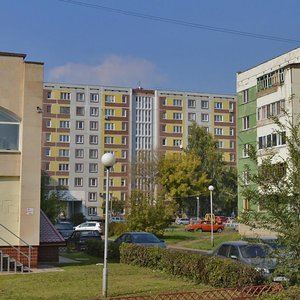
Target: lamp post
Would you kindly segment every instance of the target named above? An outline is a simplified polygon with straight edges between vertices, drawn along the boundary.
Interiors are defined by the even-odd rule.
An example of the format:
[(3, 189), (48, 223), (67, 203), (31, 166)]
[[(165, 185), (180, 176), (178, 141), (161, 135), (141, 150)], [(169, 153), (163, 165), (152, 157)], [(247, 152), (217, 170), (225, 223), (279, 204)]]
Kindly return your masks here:
[(102, 284), (103, 282), (102, 289), (102, 294), (105, 299), (106, 299), (107, 295), (108, 281), (108, 271), (107, 264), (108, 242), (108, 225), (109, 227), (108, 219), (109, 213), (108, 215), (109, 205), (109, 172), (111, 168), (115, 163), (115, 158), (113, 154), (111, 153), (106, 153), (102, 156), (101, 160), (106, 170), (106, 193), (105, 214), (105, 228), (104, 243), (105, 241), (104, 248), (104, 262), (103, 271)]
[(197, 203), (197, 213), (196, 211), (197, 222), (199, 219), (199, 197), (196, 197)]
[(213, 208), (212, 193), (214, 189), (214, 188), (211, 184), (208, 188), (210, 192), (210, 201), (211, 215), (210, 219), (211, 227), (211, 243), (212, 247), (214, 247), (214, 243), (213, 230)]

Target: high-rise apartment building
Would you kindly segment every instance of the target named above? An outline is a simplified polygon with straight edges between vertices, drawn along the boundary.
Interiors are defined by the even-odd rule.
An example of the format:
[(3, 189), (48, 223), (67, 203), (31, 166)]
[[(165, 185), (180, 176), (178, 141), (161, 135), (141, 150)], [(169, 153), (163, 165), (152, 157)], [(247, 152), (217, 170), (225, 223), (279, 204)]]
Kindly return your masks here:
[[(239, 211), (248, 210), (251, 208), (261, 211), (263, 207), (253, 207), (249, 200), (242, 197), (241, 190), (244, 185), (249, 185), (249, 172), (255, 172), (256, 167), (249, 157), (249, 150), (252, 145), (257, 150), (258, 160), (258, 164), (266, 155), (273, 154), (272, 162), (280, 164), (285, 161), (289, 156), (286, 145), (285, 136), (291, 134), (287, 131), (280, 131), (280, 128), (273, 122), (272, 117), (278, 117), (281, 122), (286, 123), (286, 117), (283, 110), (287, 112), (291, 122), (295, 121), (300, 112), (299, 98), (300, 96), (300, 47), (294, 50), (279, 56), (245, 71), (237, 74), (238, 112), (238, 119), (237, 123), (238, 133), (238, 177), (243, 179), (239, 186), (239, 190), (238, 207)], [(240, 234), (256, 234), (255, 230), (250, 232), (248, 227), (240, 225)]]
[[(77, 212), (81, 212), (89, 219), (100, 219), (103, 215), (102, 205), (105, 194), (106, 184), (110, 185), (110, 196), (122, 201), (126, 200), (131, 191), (135, 189), (142, 189), (152, 193), (156, 190), (153, 181), (155, 171), (151, 162), (165, 152), (179, 151), (187, 145), (189, 125), (195, 122), (203, 126), (218, 139), (219, 147), (224, 154), (224, 160), (233, 166), (235, 165), (235, 126), (236, 102), (234, 96), (225, 95), (169, 91), (164, 91), (113, 87), (77, 85), (54, 83), (44, 83), (42, 168), (49, 177), (48, 190), (60, 189), (60, 193), (68, 205), (68, 215)], [(101, 157), (106, 152), (114, 153), (117, 161), (110, 174), (110, 183), (106, 182)]]

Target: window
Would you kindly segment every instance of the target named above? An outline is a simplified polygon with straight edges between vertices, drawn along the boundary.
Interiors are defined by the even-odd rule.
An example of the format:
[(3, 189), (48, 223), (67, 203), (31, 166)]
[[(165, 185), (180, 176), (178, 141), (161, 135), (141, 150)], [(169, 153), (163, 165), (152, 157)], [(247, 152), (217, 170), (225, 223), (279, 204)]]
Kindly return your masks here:
[(51, 152), (50, 148), (45, 148), (45, 156), (49, 157), (50, 155), (51, 157)]
[(89, 178), (89, 187), (97, 187), (98, 183), (97, 178)]
[(105, 123), (104, 126), (105, 130), (114, 130), (115, 126), (115, 124), (113, 123)]
[(249, 172), (247, 171), (243, 171), (243, 181), (244, 185), (249, 185)]
[(90, 96), (90, 102), (95, 103), (99, 102), (99, 95), (95, 93), (91, 93)]
[(104, 137), (104, 143), (107, 144), (114, 144), (114, 137), (107, 136), (109, 137)]
[(264, 75), (258, 78), (257, 79), (257, 88), (258, 92), (262, 90), (268, 89), (272, 87), (273, 86), (277, 86), (283, 83), (284, 83), (284, 69), (282, 68), (279, 69), (274, 71), (270, 73)]
[(98, 164), (96, 163), (90, 163), (89, 166), (89, 173), (97, 173), (98, 171)]
[(196, 121), (196, 114), (194, 113), (188, 113), (188, 120), (191, 121)]
[(97, 207), (88, 207), (88, 215), (92, 216), (96, 216), (97, 214)]
[(127, 103), (128, 99), (128, 95), (122, 95), (122, 103)]
[(99, 114), (99, 109), (96, 107), (91, 107), (90, 110), (90, 116), (98, 116)]
[[(114, 185), (113, 179), (109, 179), (109, 187), (115, 186)], [(103, 181), (103, 186), (106, 187), (107, 181), (105, 178)]]
[(234, 115), (230, 114), (229, 117), (229, 121), (230, 123), (234, 123)]
[(83, 158), (84, 156), (84, 149), (75, 149), (75, 158)]
[(115, 114), (115, 110), (113, 109), (105, 109), (105, 116), (107, 117), (116, 115)]
[(88, 200), (91, 201), (97, 201), (97, 193), (95, 192), (89, 192), (88, 195)]
[(230, 154), (230, 162), (235, 162), (235, 154)]
[(126, 131), (127, 127), (127, 124), (124, 122), (122, 122), (122, 131)]
[(127, 155), (127, 151), (126, 150), (122, 150), (121, 153), (121, 157), (122, 159), (126, 159)]
[(173, 126), (173, 133), (182, 133), (182, 126)]
[(113, 95), (105, 95), (105, 102), (108, 103), (115, 103), (115, 96)]
[(60, 109), (60, 114), (65, 114), (69, 115), (70, 113), (70, 107), (61, 106)]
[(214, 117), (214, 121), (217, 122), (223, 122), (223, 116), (221, 115), (215, 115)]
[(89, 158), (94, 159), (98, 158), (98, 150), (96, 149), (89, 149)]
[(89, 138), (89, 143), (92, 145), (94, 145), (98, 144), (98, 136), (96, 135), (90, 135)]
[(126, 109), (122, 109), (122, 117), (126, 117), (127, 115), (127, 110)]
[(214, 134), (217, 135), (223, 135), (223, 128), (215, 128), (214, 130)]
[(182, 107), (182, 100), (180, 99), (173, 99), (173, 106), (177, 106)]
[(18, 150), (19, 148), (19, 120), (17, 119), (12, 115), (6, 112), (0, 110), (0, 150)]
[(60, 99), (63, 100), (71, 100), (71, 93), (69, 92), (61, 92), (60, 95)]
[(229, 130), (229, 134), (230, 136), (234, 136), (234, 128), (230, 128)]
[(267, 119), (273, 116), (277, 116), (282, 114), (282, 113), (285, 108), (285, 100), (283, 99), (284, 100), (277, 101), (263, 106), (258, 108), (257, 111), (257, 120), (262, 120)]
[(182, 113), (173, 113), (173, 119), (176, 120), (182, 120)]
[(209, 115), (207, 114), (201, 114), (201, 121), (204, 122), (208, 122), (209, 120)]
[(167, 119), (167, 115), (166, 112), (162, 112), (162, 119)]
[(76, 107), (76, 116), (84, 116), (85, 114), (85, 108), (83, 107)]
[[(51, 120), (46, 120), (46, 126), (47, 128), (51, 128), (52, 125)], [(1, 121), (0, 120), (0, 122), (1, 122)]]
[(206, 100), (201, 100), (201, 109), (208, 109), (209, 107), (209, 102)]
[(83, 144), (84, 142), (84, 135), (75, 135), (75, 143), (78, 144)]
[(68, 186), (69, 184), (69, 182), (68, 178), (58, 178), (58, 185), (61, 186)]
[(260, 136), (258, 139), (258, 149), (262, 149), (272, 147), (284, 145), (286, 144), (286, 133), (284, 132), (280, 132), (282, 133), (274, 133), (264, 136)]
[(83, 163), (76, 163), (75, 166), (75, 172), (78, 173), (82, 173), (84, 171), (84, 167)]
[(162, 132), (166, 132), (166, 124), (162, 124), (161, 126), (161, 130)]
[(167, 145), (167, 141), (166, 138), (163, 138), (162, 141), (162, 146), (166, 146)]
[(76, 129), (81, 130), (85, 129), (84, 128), (84, 121), (76, 121)]
[(83, 185), (83, 178), (75, 177), (74, 180), (74, 186), (77, 187), (82, 187)]
[(70, 128), (70, 121), (60, 121), (60, 128)]
[(90, 121), (90, 130), (94, 131), (92, 130), (98, 130), (98, 121)]
[(122, 145), (126, 145), (127, 143), (127, 138), (124, 136), (123, 135), (121, 141)]
[(224, 142), (222, 141), (217, 141), (217, 148), (221, 148), (219, 149), (224, 148)]
[(59, 157), (69, 157), (69, 149), (59, 149)]
[(234, 149), (235, 147), (235, 141), (230, 141), (230, 149)]
[(52, 93), (53, 92), (49, 91), (47, 93), (47, 98), (50, 99), (52, 98)]
[(182, 140), (178, 139), (174, 139), (173, 142), (173, 146), (178, 147), (180, 147), (182, 144)]
[(250, 119), (249, 116), (246, 116), (242, 118), (242, 129), (245, 130), (249, 129), (250, 128), (249, 119)]
[(51, 105), (47, 105), (46, 107), (46, 111), (47, 113), (51, 113), (52, 107)]
[(248, 103), (249, 101), (249, 89), (247, 89), (242, 92), (242, 97), (243, 103)]
[(51, 133), (46, 133), (45, 138), (46, 142), (51, 142)]
[(249, 157), (250, 144), (244, 144), (243, 147), (243, 154), (242, 152), (243, 158), (245, 158)]
[(69, 143), (70, 141), (70, 136), (68, 135), (60, 135), (59, 137), (59, 141), (65, 143)]
[(84, 102), (85, 100), (85, 94), (83, 93), (77, 93), (76, 96), (76, 101), (79, 102)]
[(221, 102), (215, 102), (214, 104), (214, 108), (217, 109), (223, 109), (223, 103)]
[(188, 99), (188, 108), (196, 108), (196, 101), (192, 99)]
[(126, 172), (127, 168), (126, 165), (122, 164), (121, 167), (121, 172)]
[[(45, 164), (44, 162), (44, 170), (49, 171), (50, 169), (50, 162), (46, 162)], [(45, 184), (46, 184), (46, 183), (45, 182)]]
[(229, 111), (232, 112), (234, 111), (234, 102), (229, 102)]
[(121, 187), (126, 187), (126, 179), (122, 178), (121, 179)]

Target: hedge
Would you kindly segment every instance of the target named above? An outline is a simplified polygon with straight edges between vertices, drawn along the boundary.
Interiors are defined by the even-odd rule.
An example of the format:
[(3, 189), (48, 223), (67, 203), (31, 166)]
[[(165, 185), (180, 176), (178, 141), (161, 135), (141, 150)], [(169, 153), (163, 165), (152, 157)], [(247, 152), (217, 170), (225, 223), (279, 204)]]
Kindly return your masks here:
[(254, 269), (236, 261), (217, 258), (189, 252), (185, 252), (172, 249), (162, 249), (158, 247), (148, 247), (131, 244), (127, 244), (123, 243), (120, 247), (120, 262), (127, 264), (151, 268), (151, 269), (163, 271), (174, 276), (188, 279), (200, 284), (205, 284), (217, 288), (242, 287), (246, 285), (258, 285), (263, 283), (264, 279), (261, 274)]

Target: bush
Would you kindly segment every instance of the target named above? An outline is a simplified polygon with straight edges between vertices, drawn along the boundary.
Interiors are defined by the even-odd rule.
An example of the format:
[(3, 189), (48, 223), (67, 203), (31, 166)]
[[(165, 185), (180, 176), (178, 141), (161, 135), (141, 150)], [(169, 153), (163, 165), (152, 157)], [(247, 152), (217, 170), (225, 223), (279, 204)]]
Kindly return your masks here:
[(130, 244), (122, 244), (120, 248), (120, 261), (123, 263), (141, 266), (163, 271), (167, 273), (175, 276), (192, 280), (197, 283), (207, 284), (218, 288), (241, 287), (247, 285), (253, 285), (262, 284), (264, 280), (258, 272), (252, 268), (232, 260), (226, 260), (213, 257), (204, 256), (199, 254), (168, 249), (162, 249), (158, 247), (147, 247)]
[[(98, 257), (103, 259), (104, 255), (104, 242), (103, 240), (101, 241), (93, 239), (89, 239), (86, 243), (87, 243), (87, 247), (85, 251), (87, 254)], [(108, 245), (108, 249), (107, 258), (111, 260), (118, 261), (120, 260), (120, 255), (119, 246), (120, 245), (113, 242), (109, 242)]]
[(124, 222), (120, 223), (110, 223), (109, 226), (109, 236), (118, 236), (127, 231), (127, 224)]
[(260, 297), (260, 299), (265, 300), (287, 300), (285, 299), (294, 300), (298, 300), (299, 298), (300, 292), (300, 288), (293, 286), (295, 287), (291, 287), (286, 290), (279, 293), (275, 295), (270, 295), (266, 294)]

